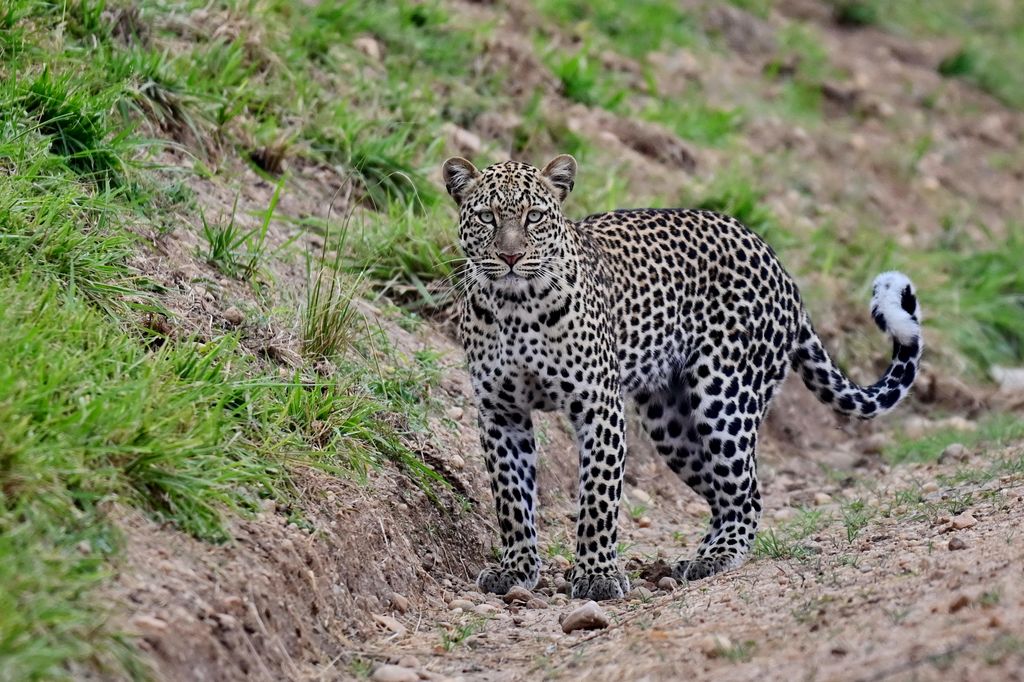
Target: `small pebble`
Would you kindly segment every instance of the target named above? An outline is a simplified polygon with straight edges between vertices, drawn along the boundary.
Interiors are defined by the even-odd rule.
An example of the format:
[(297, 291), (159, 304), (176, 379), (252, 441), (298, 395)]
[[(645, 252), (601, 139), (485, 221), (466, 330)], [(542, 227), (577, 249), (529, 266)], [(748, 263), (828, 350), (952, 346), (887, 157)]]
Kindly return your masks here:
[(405, 626), (398, 620), (390, 616), (378, 614), (371, 614), (374, 621), (388, 630), (399, 635), (403, 635), (406, 631)]
[(650, 599), (652, 596), (652, 592), (643, 586), (635, 588), (628, 593), (627, 598), (634, 600), (641, 600), (645, 601)]
[(154, 616), (144, 615), (137, 615), (132, 620), (132, 624), (141, 629), (153, 632), (161, 632), (167, 629), (168, 625), (166, 621)]
[(949, 607), (949, 613), (955, 613), (970, 605), (970, 599), (968, 596), (961, 594), (955, 598)]
[(223, 613), (216, 613), (213, 617), (224, 630), (234, 630), (238, 625), (238, 620), (229, 614)]
[(966, 458), (967, 451), (965, 446), (960, 443), (954, 443), (947, 446), (940, 455), (939, 462), (942, 463), (951, 459), (961, 461)]
[(588, 602), (567, 614), (561, 624), (563, 632), (567, 634), (577, 630), (590, 630), (607, 628), (610, 624), (610, 620), (607, 615), (595, 601)]
[(778, 521), (784, 521), (789, 520), (795, 517), (795, 512), (792, 508), (788, 507), (784, 507), (777, 510), (773, 513), (773, 518)]
[(414, 670), (397, 665), (386, 664), (378, 667), (372, 674), (371, 679), (375, 682), (418, 682), (419, 676)]
[(965, 513), (954, 517), (950, 520), (950, 524), (953, 529), (961, 530), (973, 527), (977, 524), (977, 520), (969, 513)]
[(382, 49), (379, 42), (370, 36), (359, 36), (353, 40), (353, 47), (371, 59), (378, 60), (381, 58)]
[(244, 314), (236, 307), (232, 306), (223, 312), (223, 318), (229, 323), (236, 326), (240, 324), (244, 321)]
[(411, 606), (409, 600), (404, 596), (394, 591), (390, 596), (389, 601), (392, 607), (397, 611), (401, 613), (407, 612)]
[(565, 571), (572, 565), (569, 559), (562, 555), (555, 555), (551, 560), (551, 565), (559, 571)]
[(634, 500), (642, 504), (649, 506), (652, 502), (652, 498), (647, 492), (640, 488), (633, 488), (631, 496)]
[(967, 549), (967, 543), (957, 536), (953, 536), (948, 543), (948, 549), (952, 551)]
[(405, 668), (416, 669), (420, 667), (420, 661), (416, 657), (409, 655), (405, 655), (398, 659), (397, 665)]
[(515, 603), (520, 603), (525, 604), (535, 597), (534, 595), (524, 587), (516, 585), (511, 588), (506, 594), (502, 596), (502, 600), (506, 603), (510, 604)]
[(732, 648), (732, 643), (725, 635), (708, 635), (701, 640), (699, 644), (699, 648), (708, 658), (715, 658), (721, 655), (726, 651)]
[(697, 502), (690, 502), (685, 506), (684, 511), (688, 514), (696, 516), (701, 516), (708, 513), (708, 506), (705, 504)]

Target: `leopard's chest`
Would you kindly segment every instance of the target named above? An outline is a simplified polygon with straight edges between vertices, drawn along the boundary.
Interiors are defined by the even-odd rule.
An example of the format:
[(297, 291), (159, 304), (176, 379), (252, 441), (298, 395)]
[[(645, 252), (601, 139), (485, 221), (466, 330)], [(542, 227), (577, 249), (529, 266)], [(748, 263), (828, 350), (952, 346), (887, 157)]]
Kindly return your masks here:
[(590, 304), (580, 304), (577, 298), (567, 298), (556, 305), (532, 307), (527, 305), (490, 310), (484, 315), (472, 311), (463, 324), (464, 342), (471, 371), (482, 395), (501, 390), (508, 396), (516, 396), (537, 409), (550, 409), (564, 404), (566, 400), (616, 372), (615, 335), (607, 321), (594, 313)]

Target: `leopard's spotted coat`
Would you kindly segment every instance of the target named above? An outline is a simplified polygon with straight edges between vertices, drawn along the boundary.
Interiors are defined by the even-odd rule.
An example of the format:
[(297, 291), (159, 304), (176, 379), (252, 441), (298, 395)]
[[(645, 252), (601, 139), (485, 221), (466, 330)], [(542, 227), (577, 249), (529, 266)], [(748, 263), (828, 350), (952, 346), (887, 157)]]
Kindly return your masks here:
[(616, 561), (617, 523), (626, 448), (626, 400), (631, 399), (640, 420), (669, 467), (709, 502), (713, 519), (694, 557), (674, 566), (677, 579), (694, 580), (739, 566), (752, 545), (762, 509), (755, 464), (758, 428), (779, 385), (793, 366), (816, 396), (841, 413), (867, 419), (888, 412), (907, 394), (916, 374), (923, 346), (914, 286), (900, 273), (884, 273), (875, 280), (871, 315), (893, 341), (892, 363), (881, 379), (867, 388), (855, 384), (833, 363), (812, 326), (794, 282), (766, 243), (732, 217), (697, 210), (626, 210), (590, 216), (576, 223), (565, 217), (560, 206), (575, 182), (576, 161), (561, 155), (541, 170), (520, 162), (499, 163), (480, 172), (466, 159), (452, 158), (443, 166), (447, 188), (460, 207), (459, 235), (469, 274), (460, 311), (460, 328), (479, 408), (479, 429), (496, 506), (503, 550), (500, 565), (483, 570), (477, 582), (484, 591), (503, 593), (515, 585), (534, 586), (539, 576), (536, 519), (536, 449), (530, 411), (562, 410), (576, 430), (579, 449), (579, 502), (573, 596), (596, 599), (617, 598), (630, 588)]

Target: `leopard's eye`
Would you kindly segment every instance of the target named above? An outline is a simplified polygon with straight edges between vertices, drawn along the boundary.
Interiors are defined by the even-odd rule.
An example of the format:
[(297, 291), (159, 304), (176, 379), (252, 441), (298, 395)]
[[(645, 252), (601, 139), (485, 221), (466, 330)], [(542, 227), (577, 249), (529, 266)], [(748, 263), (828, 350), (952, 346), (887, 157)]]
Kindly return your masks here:
[(484, 210), (477, 213), (477, 218), (482, 222), (486, 224), (493, 224), (495, 220), (495, 217), (493, 212), (489, 210)]
[(538, 210), (529, 210), (526, 216), (526, 224), (531, 224), (536, 223), (542, 220), (543, 216), (542, 212)]

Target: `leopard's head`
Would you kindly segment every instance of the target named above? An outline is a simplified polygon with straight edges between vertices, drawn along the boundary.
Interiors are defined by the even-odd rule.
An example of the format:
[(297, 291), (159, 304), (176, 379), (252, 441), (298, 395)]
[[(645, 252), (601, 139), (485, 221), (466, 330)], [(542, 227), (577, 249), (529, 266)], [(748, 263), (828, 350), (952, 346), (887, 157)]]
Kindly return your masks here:
[(566, 255), (568, 226), (560, 206), (573, 187), (577, 164), (571, 155), (559, 155), (540, 170), (526, 163), (510, 161), (490, 166), (481, 171), (464, 158), (455, 157), (444, 162), (443, 173), (447, 189), (459, 207), (459, 241), (467, 261), (468, 274), (478, 283), (495, 287), (519, 288), (530, 281), (542, 278), (552, 279), (559, 270)]

